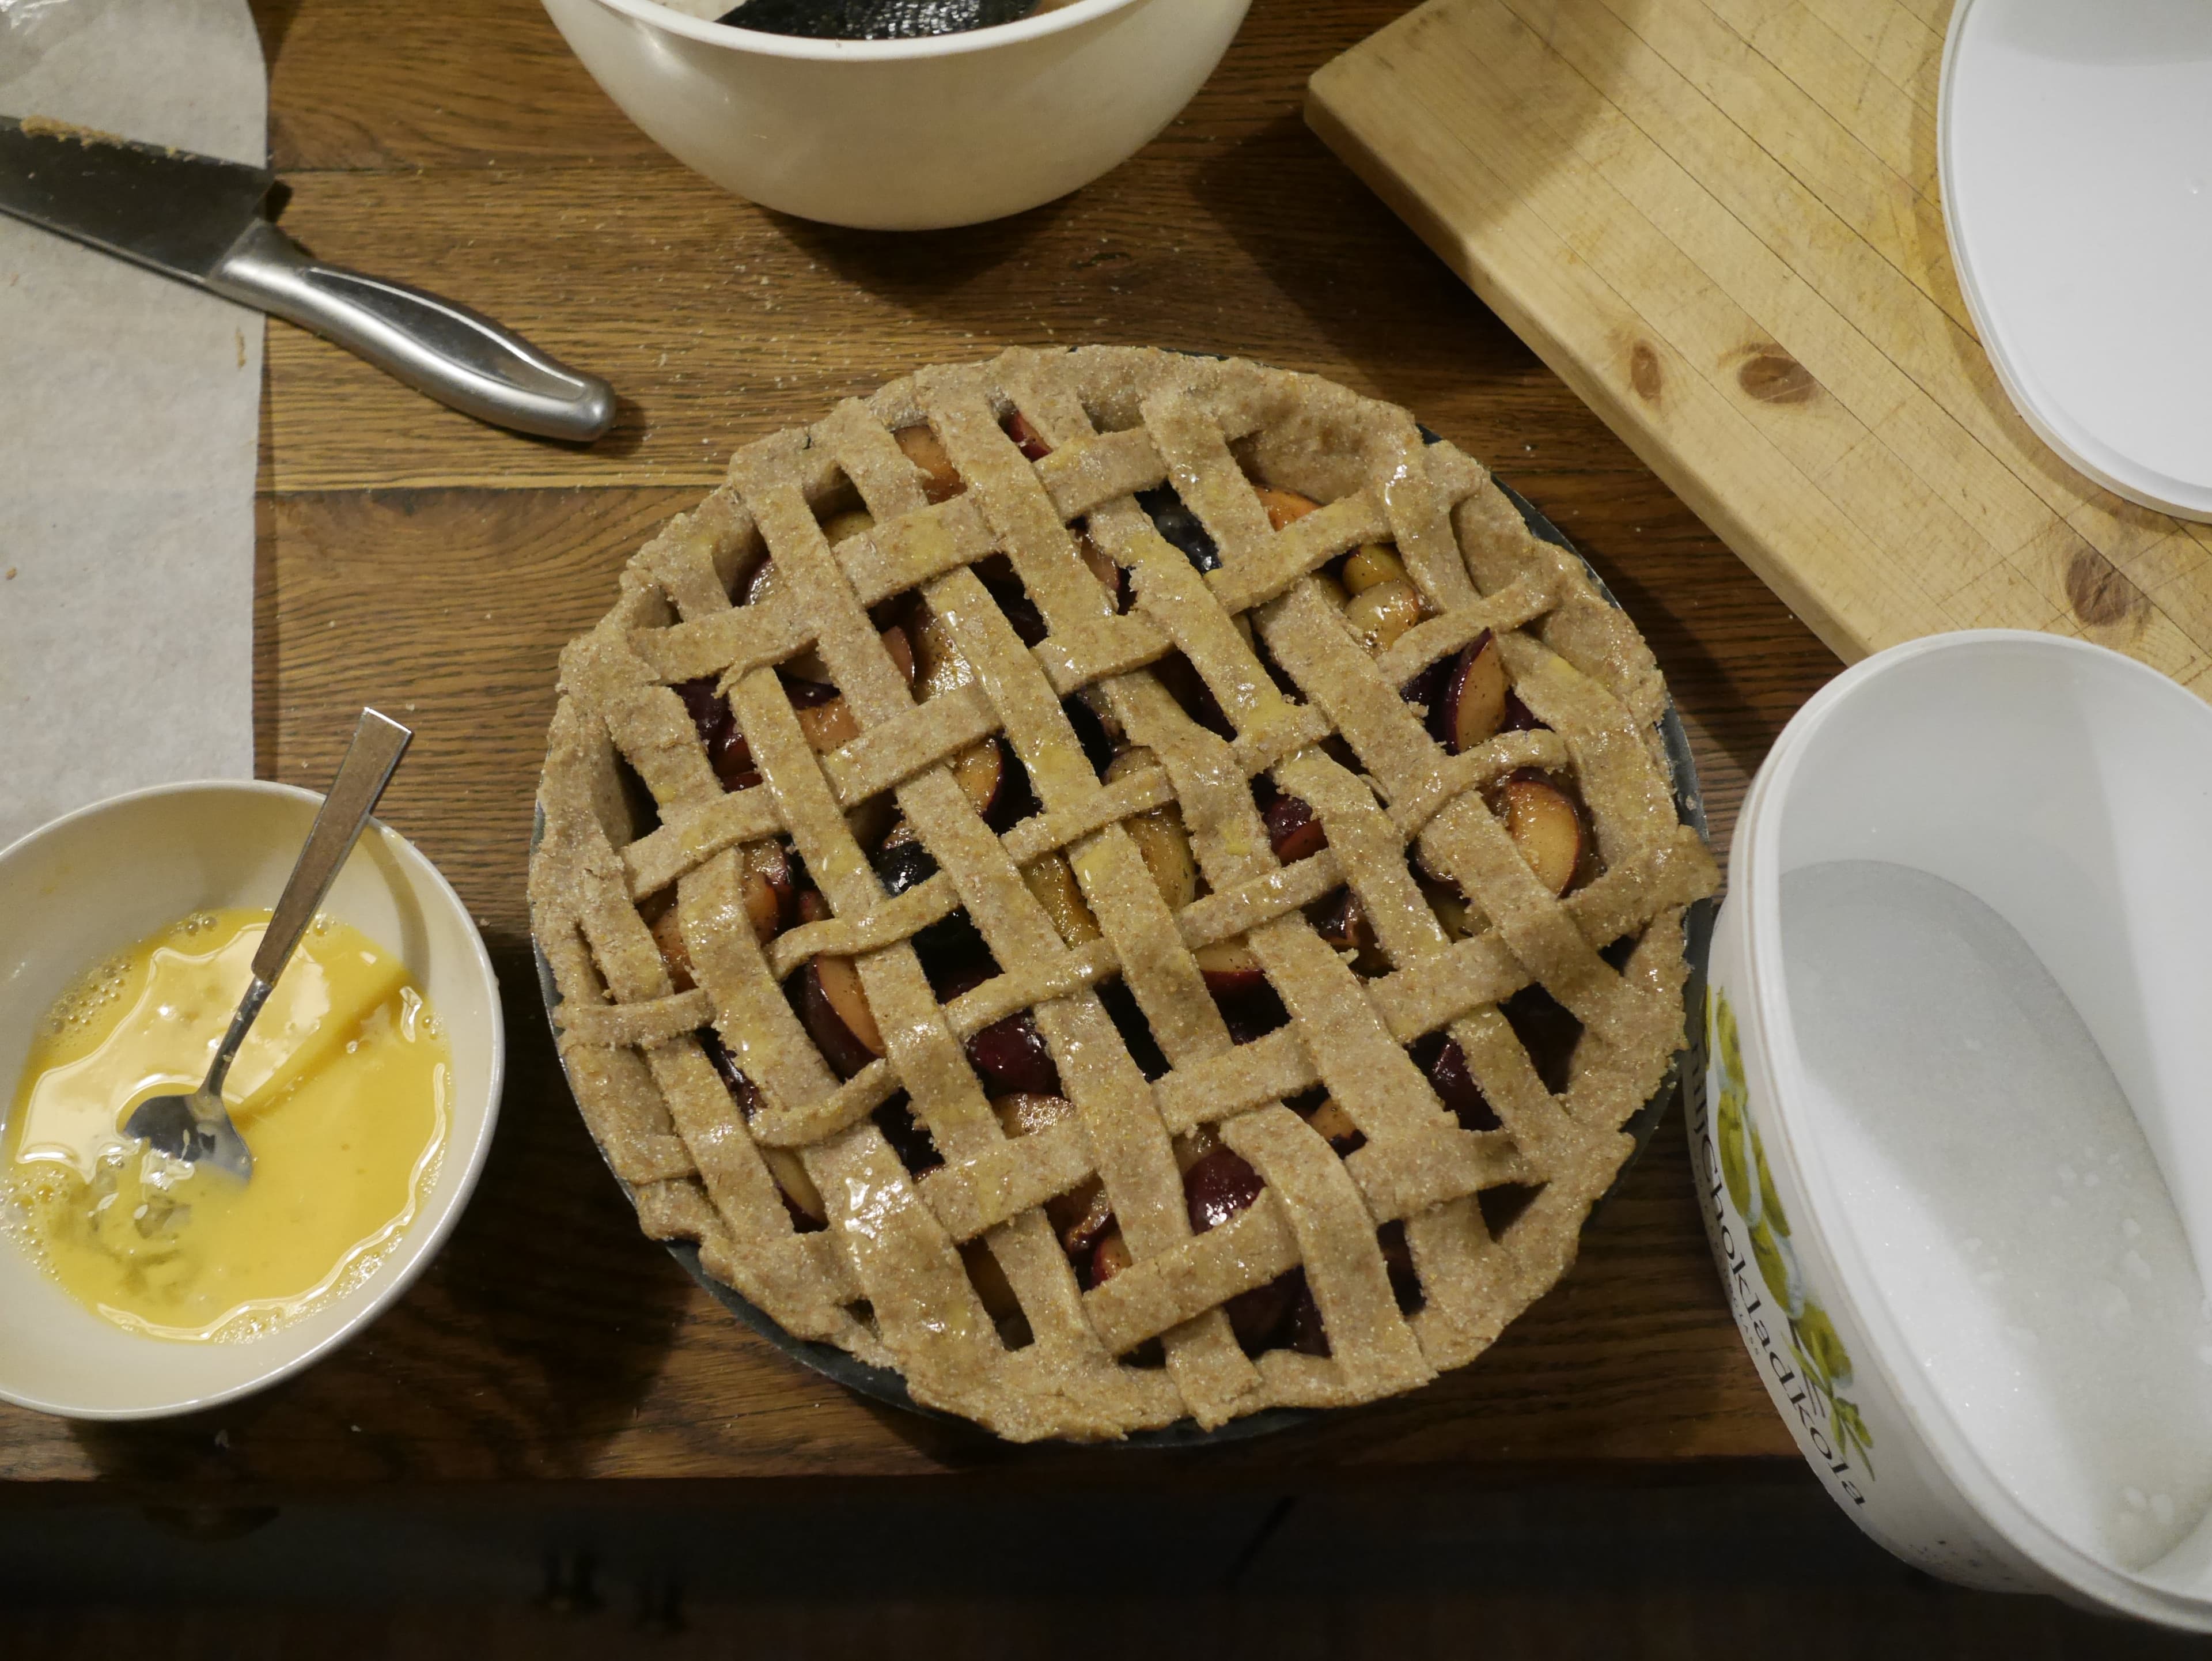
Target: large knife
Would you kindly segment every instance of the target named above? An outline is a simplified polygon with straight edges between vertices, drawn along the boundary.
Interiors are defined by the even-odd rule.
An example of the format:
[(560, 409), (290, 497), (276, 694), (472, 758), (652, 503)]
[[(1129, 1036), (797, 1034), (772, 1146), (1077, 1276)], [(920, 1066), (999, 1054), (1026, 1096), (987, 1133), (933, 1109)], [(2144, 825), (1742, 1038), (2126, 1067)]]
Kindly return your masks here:
[(586, 442), (605, 434), (616, 414), (613, 392), (603, 380), (570, 369), (477, 313), (423, 291), (317, 261), (279, 230), (264, 211), (275, 177), (261, 168), (123, 140), (51, 120), (0, 116), (0, 211), (306, 327), (367, 359), (406, 384), (470, 416), (521, 432)]

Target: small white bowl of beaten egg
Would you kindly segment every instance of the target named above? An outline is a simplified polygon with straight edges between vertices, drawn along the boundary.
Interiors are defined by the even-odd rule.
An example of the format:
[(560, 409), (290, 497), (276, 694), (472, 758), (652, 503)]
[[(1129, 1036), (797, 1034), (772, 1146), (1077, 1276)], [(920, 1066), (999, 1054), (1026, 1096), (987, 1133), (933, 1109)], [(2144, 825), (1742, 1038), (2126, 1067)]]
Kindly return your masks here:
[(155, 1417), (208, 1408), (275, 1383), (328, 1354), (376, 1317), (427, 1264), (455, 1223), (477, 1177), (496, 1120), (505, 1051), (499, 992), (482, 940), (459, 898), (428, 861), (396, 832), (372, 820), (241, 1048), (223, 1089), (225, 1104), (255, 1157), (249, 1183), (172, 1160), (118, 1129), (139, 1100), (196, 1087), (250, 977), (250, 958), (322, 799), (303, 789), (264, 782), (208, 782), (141, 790), (78, 811), (0, 852), (0, 1399), (46, 1412), (95, 1420)]

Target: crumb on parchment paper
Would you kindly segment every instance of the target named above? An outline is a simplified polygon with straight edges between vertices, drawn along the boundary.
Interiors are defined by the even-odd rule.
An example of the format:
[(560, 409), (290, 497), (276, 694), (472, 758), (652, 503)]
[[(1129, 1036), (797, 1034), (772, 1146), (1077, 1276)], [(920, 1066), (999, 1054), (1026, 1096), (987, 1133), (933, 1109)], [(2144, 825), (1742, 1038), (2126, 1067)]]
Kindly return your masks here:
[(88, 126), (64, 121), (54, 118), (33, 114), (22, 118), (18, 126), (26, 136), (74, 139), (81, 143), (101, 143), (121, 145), (131, 142), (119, 135)]

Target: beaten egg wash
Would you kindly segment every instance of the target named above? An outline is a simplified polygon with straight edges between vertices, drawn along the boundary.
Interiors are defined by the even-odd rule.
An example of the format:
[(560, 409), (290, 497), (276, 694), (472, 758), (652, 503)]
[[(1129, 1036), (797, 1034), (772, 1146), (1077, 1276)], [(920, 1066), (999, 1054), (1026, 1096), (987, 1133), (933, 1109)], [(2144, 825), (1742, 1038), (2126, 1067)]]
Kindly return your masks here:
[(20, 1225), (60, 1284), (96, 1312), (131, 1330), (177, 1340), (241, 1339), (270, 1329), (368, 1275), (414, 1215), (444, 1145), (451, 1052), (430, 1009), (398, 962), (349, 925), (319, 918), (307, 934), (241, 1046), (224, 1086), (224, 1103), (254, 1157), (250, 1183), (182, 1164), (125, 1135), (118, 1127), (147, 1096), (197, 1089), (251, 977), (250, 964), (270, 914), (265, 910), (225, 910), (187, 917), (96, 969), (58, 1002), (35, 1040), (9, 1119), (7, 1177)]

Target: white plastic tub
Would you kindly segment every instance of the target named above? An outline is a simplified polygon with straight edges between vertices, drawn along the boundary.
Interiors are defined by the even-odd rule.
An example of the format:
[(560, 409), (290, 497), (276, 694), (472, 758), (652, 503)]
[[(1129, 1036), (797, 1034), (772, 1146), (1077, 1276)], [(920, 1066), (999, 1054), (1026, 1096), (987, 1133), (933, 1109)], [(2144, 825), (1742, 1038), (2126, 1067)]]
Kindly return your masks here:
[(2021, 1500), (2021, 1470), (1993, 1468), (1882, 1287), (1897, 1285), (1896, 1232), (1873, 1208), (1845, 1203), (1831, 1128), (1814, 1109), (1784, 961), (1783, 879), (1831, 860), (1882, 861), (1955, 884), (2017, 929), (2079, 1013), (2139, 1122), (2201, 1269), (2212, 1245), (2212, 709), (2152, 670), (2102, 648), (2043, 634), (1978, 631), (1923, 639), (1878, 654), (1838, 677), (1791, 721), (1755, 781), (1739, 820), (1709, 969), (1705, 1089), (1689, 1110), (1701, 1202), (1738, 1326), (1778, 1408), (1829, 1492), (1869, 1535), (1901, 1557), (1951, 1580), (1991, 1589), (2040, 1591), (2179, 1627), (2212, 1631), (2211, 1524), (2159, 1563), (2130, 1570), (2081, 1548)]

